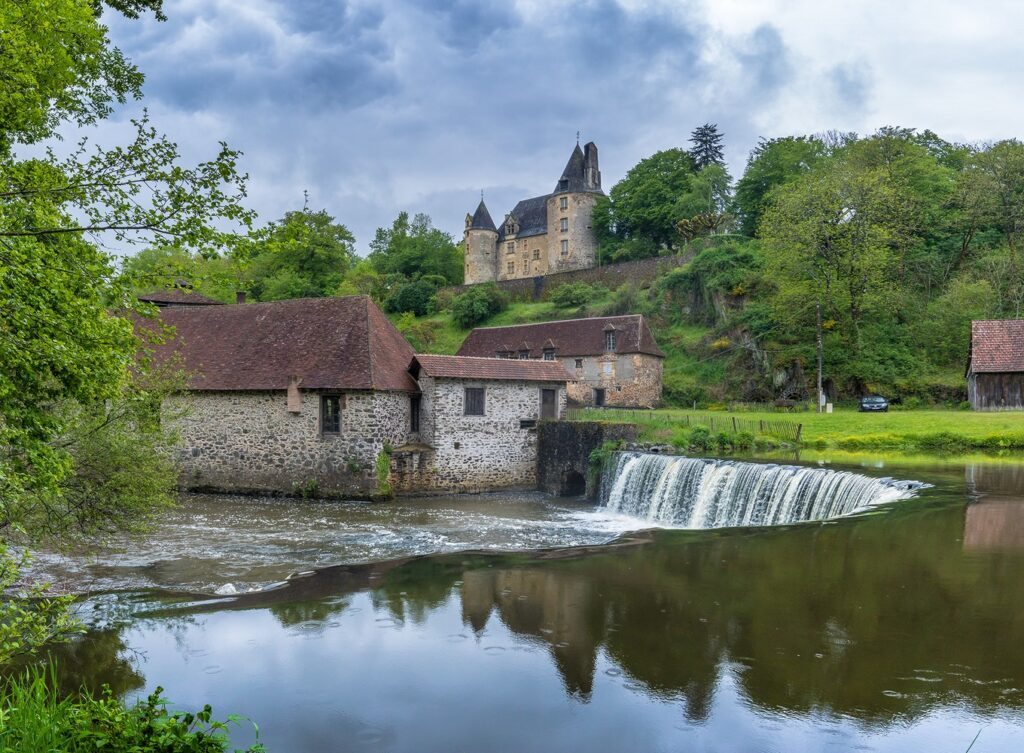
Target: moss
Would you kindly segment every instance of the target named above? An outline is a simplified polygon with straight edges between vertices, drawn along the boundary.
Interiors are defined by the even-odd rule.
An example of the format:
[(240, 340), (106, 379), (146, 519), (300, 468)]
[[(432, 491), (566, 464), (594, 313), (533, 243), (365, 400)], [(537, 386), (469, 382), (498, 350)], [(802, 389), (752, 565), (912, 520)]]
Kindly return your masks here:
[(376, 461), (377, 489), (377, 494), (381, 497), (387, 497), (391, 496), (392, 490), (389, 479), (390, 473), (390, 466), (393, 449), (390, 444), (385, 444), (377, 456)]

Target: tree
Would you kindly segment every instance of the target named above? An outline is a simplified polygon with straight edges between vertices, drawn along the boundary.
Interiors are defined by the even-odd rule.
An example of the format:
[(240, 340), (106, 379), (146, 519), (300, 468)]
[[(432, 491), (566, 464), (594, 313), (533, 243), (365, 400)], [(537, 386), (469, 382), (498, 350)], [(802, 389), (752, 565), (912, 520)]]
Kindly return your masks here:
[(410, 223), (408, 213), (403, 211), (398, 216), (390, 228), (378, 228), (374, 239), (370, 244), (371, 252), (367, 258), (380, 275), (397, 274), (409, 280), (414, 280), (427, 275), (438, 275), (451, 285), (462, 284), (463, 264), (461, 247), (455, 244), (451, 236), (433, 227), (431, 219), (427, 214), (417, 214)]
[(593, 224), (600, 246), (602, 259), (621, 260), (654, 256), (664, 251), (674, 252), (678, 242), (676, 226), (679, 220), (692, 216), (692, 192), (694, 179), (692, 159), (686, 150), (669, 148), (642, 160), (628, 172), (624, 179), (611, 188), (608, 198), (602, 197), (596, 201), (593, 216)]
[(762, 138), (749, 156), (744, 174), (736, 184), (734, 203), (740, 226), (740, 232), (751, 237), (755, 235), (772, 189), (799, 177), (811, 169), (827, 153), (823, 142), (813, 137), (785, 137), (771, 140)]
[(695, 170), (701, 170), (712, 165), (724, 166), (724, 155), (722, 146), (723, 136), (718, 130), (717, 124), (705, 124), (691, 131), (690, 142), (692, 146), (689, 151)]
[(429, 281), (421, 278), (404, 284), (388, 297), (385, 303), (385, 309), (392, 313), (401, 313), (410, 312), (417, 316), (425, 316), (431, 309), (432, 299), (437, 290), (436, 286)]
[(354, 238), (348, 229), (323, 210), (315, 212), (305, 209), (287, 212), (283, 218), (251, 233), (250, 242), (236, 251), (234, 255), (246, 268), (251, 282), (251, 291), (256, 299), (265, 301), (305, 297), (324, 297), (334, 293), (355, 261)]
[(228, 303), (234, 302), (236, 293), (247, 289), (249, 283), (237, 259), (229, 255), (197, 254), (171, 246), (151, 246), (125, 259), (122, 264), (123, 281), (133, 292), (141, 295), (162, 288), (186, 285), (197, 293)]
[(474, 286), (454, 299), (450, 307), (451, 317), (454, 323), (462, 329), (467, 329), (483, 322), (506, 308), (508, 303), (507, 299), (494, 282)]

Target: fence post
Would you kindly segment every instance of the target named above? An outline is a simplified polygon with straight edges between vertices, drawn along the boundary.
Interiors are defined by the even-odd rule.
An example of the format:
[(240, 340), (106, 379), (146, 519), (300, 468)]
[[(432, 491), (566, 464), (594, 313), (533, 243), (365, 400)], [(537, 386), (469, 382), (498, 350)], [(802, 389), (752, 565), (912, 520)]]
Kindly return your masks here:
[(799, 444), (800, 440), (802, 432), (802, 423), (797, 425), (796, 439), (795, 441)]
[(735, 416), (732, 417), (733, 433), (737, 433), (737, 427), (736, 420)]

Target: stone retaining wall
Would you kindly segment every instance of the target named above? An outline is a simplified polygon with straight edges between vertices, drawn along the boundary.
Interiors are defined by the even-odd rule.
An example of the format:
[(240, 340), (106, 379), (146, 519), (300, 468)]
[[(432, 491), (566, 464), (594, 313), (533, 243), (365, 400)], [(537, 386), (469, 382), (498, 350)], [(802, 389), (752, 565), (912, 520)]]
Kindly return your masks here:
[(635, 442), (638, 434), (637, 426), (632, 424), (612, 424), (596, 422), (560, 422), (543, 422), (538, 431), (537, 485), (539, 489), (553, 495), (566, 496), (579, 495), (581, 481), (587, 496), (592, 499), (597, 496), (597, 486), (589, 473), (591, 452), (599, 448), (607, 441)]

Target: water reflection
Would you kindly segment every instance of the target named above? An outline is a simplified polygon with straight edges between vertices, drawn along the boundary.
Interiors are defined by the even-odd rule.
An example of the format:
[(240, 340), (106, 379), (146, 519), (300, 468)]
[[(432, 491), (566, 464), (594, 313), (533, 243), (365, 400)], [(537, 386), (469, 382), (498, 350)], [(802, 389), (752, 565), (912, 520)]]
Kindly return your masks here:
[[(161, 682), (182, 703), (210, 703), (257, 718), (274, 750), (605, 750), (687, 748), (714, 750), (818, 749), (838, 742), (843, 749), (866, 743), (883, 750), (963, 749), (982, 725), (988, 751), (1023, 746), (1024, 653), (1018, 650), (1024, 612), (1024, 558), (966, 542), (985, 539), (974, 510), (1019, 499), (1024, 477), (974, 469), (965, 478), (976, 501), (965, 509), (964, 477), (894, 509), (837, 523), (755, 531), (658, 531), (608, 547), (514, 555), (463, 553), (330, 568), (266, 593), (185, 604), (158, 603), (113, 636), (101, 631), (73, 649), (88, 659), (65, 664), (68, 684), (89, 675), (124, 691), (138, 688), (138, 675), (120, 665), (124, 643), (146, 651), (146, 686)], [(201, 663), (189, 659), (193, 651), (209, 652)]]
[(1024, 465), (989, 465), (973, 464), (966, 467), (965, 476), (968, 490), (973, 499), (966, 509), (963, 544), (965, 550), (977, 552), (996, 551), (1015, 551), (1024, 552)]

